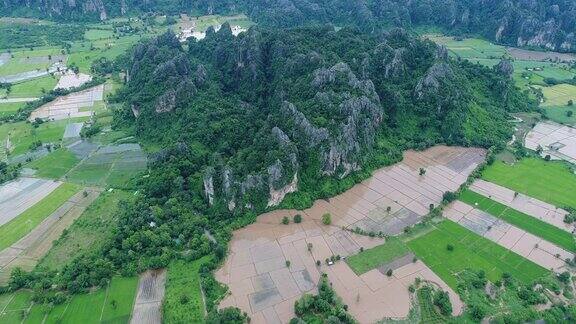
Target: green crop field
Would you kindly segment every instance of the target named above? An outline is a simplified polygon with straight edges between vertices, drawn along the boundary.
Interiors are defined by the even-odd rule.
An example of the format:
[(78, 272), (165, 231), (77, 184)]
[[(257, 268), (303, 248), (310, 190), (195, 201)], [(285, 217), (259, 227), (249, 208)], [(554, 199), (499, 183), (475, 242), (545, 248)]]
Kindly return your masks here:
[[(545, 115), (550, 119), (556, 122), (563, 124), (572, 125), (576, 125), (576, 104), (573, 106), (544, 106), (545, 111)], [(570, 110), (572, 112), (570, 117), (568, 114)]]
[(576, 176), (565, 162), (553, 161), (548, 161), (538, 158), (526, 158), (512, 165), (506, 164), (500, 161), (497, 161), (483, 172), (482, 178), (486, 180), (549, 203), (559, 207), (567, 207), (576, 208)]
[(64, 148), (60, 148), (43, 157), (28, 164), (27, 167), (38, 170), (35, 176), (45, 178), (58, 179), (65, 175), (68, 171), (76, 165), (80, 161), (70, 152)]
[(0, 103), (0, 117), (11, 115), (12, 115), (17, 112), (20, 108), (24, 106), (26, 104), (23, 102), (17, 102), (13, 103)]
[(119, 208), (119, 202), (123, 200), (127, 201), (133, 197), (132, 193), (114, 189), (111, 193), (107, 191), (102, 193), (67, 230), (67, 234), (60, 237), (54, 244), (45, 257), (41, 259), (38, 266), (47, 268), (51, 270), (59, 270), (81, 254), (99, 250), (107, 239), (112, 237), (115, 224), (116, 214)]
[(0, 226), (0, 251), (12, 245), (31, 231), (47, 217), (51, 214), (80, 189), (75, 185), (67, 183), (63, 183), (50, 194), (33, 206), (29, 208), (21, 214), (4, 225)]
[(28, 151), (33, 142), (40, 141), (43, 143), (56, 142), (60, 141), (64, 133), (65, 128), (65, 124), (60, 122), (56, 123), (45, 123), (34, 129), (29, 123), (23, 122), (18, 122), (16, 123), (8, 123), (0, 125), (0, 142), (5, 142), (9, 136), (10, 141), (13, 148), (11, 152), (12, 155), (17, 155), (22, 154)]
[(576, 252), (576, 240), (572, 234), (555, 226), (523, 213), (470, 190), (465, 190), (459, 197), (460, 200), (476, 208), (484, 211), (530, 233), (535, 235), (568, 251)]
[[(0, 295), (0, 322), (9, 324), (24, 323), (36, 324), (49, 323), (59, 324), (92, 323), (129, 323), (138, 284), (138, 277), (125, 278), (121, 277), (113, 277), (107, 288), (98, 290), (87, 294), (75, 295), (63, 304), (53, 306), (45, 304), (32, 303), (32, 295), (30, 291), (19, 291), (15, 293)], [(3, 301), (7, 301), (5, 311), (1, 313)]]
[(45, 93), (49, 91), (54, 89), (58, 81), (59, 80), (55, 77), (49, 75), (14, 84), (8, 97), (11, 98), (36, 98), (41, 97)]
[(546, 87), (541, 87), (543, 93), (545, 98), (545, 102), (541, 106), (567, 106), (569, 100), (576, 102), (576, 86), (567, 84), (560, 84), (552, 86)]
[[(546, 275), (548, 271), (540, 266), (461, 226), (449, 220), (445, 220), (436, 225), (436, 229), (424, 235), (407, 242), (408, 247), (445, 282), (456, 291), (458, 284), (458, 273), (466, 269), (483, 270), (490, 281), (495, 282), (501, 279), (503, 273), (508, 273), (524, 283), (529, 283)], [(447, 250), (448, 245), (453, 247), (452, 251)]]
[(359, 253), (350, 257), (346, 261), (347, 263), (354, 272), (359, 275), (378, 267), (395, 259), (405, 255), (410, 252), (410, 251), (402, 241), (396, 238), (390, 238), (386, 243)]
[(90, 40), (106, 39), (111, 38), (114, 36), (114, 32), (112, 30), (104, 29), (90, 29), (85, 32), (84, 37), (85, 39)]
[(202, 265), (211, 260), (211, 256), (207, 256), (192, 262), (188, 262), (180, 260), (174, 261), (169, 265), (167, 273), (166, 292), (163, 310), (163, 321), (166, 323), (202, 323), (205, 315), (205, 308), (201, 291), (199, 270)]

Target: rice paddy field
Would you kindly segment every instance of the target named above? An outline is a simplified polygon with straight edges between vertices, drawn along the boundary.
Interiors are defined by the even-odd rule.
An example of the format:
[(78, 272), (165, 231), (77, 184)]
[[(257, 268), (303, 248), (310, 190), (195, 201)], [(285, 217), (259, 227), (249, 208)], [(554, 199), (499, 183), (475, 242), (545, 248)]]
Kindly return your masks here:
[(211, 256), (207, 256), (192, 262), (189, 262), (181, 260), (173, 261), (169, 266), (167, 270), (167, 276), (165, 297), (163, 307), (163, 321), (166, 323), (203, 323), (206, 312), (202, 295), (199, 270), (202, 265), (211, 260)]
[(449, 220), (445, 220), (436, 225), (436, 229), (426, 234), (407, 242), (408, 247), (429, 267), (451, 287), (457, 290), (458, 282), (458, 274), (466, 269), (483, 270), (486, 274), (487, 279), (493, 282), (499, 281), (504, 273), (508, 273), (522, 282), (529, 283), (546, 275), (548, 270), (500, 246)]
[(4, 225), (0, 226), (0, 251), (12, 245), (31, 231), (47, 217), (51, 214), (78, 191), (80, 188), (75, 185), (67, 183), (60, 184), (61, 185), (40, 201)]
[(25, 166), (37, 170), (35, 174), (36, 177), (54, 179), (58, 179), (63, 176), (79, 162), (79, 159), (66, 149), (64, 148), (60, 148), (37, 160), (35, 160)]
[(42, 304), (35, 304), (32, 300), (32, 293), (25, 290), (10, 294), (0, 295), (0, 322), (8, 324), (25, 323), (35, 324), (48, 323), (71, 323), (129, 323), (138, 283), (138, 277), (113, 277), (106, 289), (100, 289), (87, 294), (76, 295), (63, 304), (53, 306)]
[(546, 202), (561, 208), (566, 207), (576, 208), (576, 176), (569, 165), (565, 162), (553, 161), (548, 161), (538, 158), (525, 158), (512, 165), (497, 161), (483, 172), (482, 177), (483, 179), (497, 184)]
[(390, 238), (386, 243), (364, 251), (361, 253), (353, 255), (347, 259), (347, 263), (354, 272), (359, 275), (376, 268), (381, 265), (392, 261), (410, 252), (410, 251), (403, 242), (396, 238)]
[(466, 190), (460, 194), (459, 199), (464, 202), (503, 220), (506, 222), (537, 236), (568, 251), (576, 252), (576, 241), (574, 237), (570, 232), (560, 229), (555, 226), (516, 210), (470, 190)]

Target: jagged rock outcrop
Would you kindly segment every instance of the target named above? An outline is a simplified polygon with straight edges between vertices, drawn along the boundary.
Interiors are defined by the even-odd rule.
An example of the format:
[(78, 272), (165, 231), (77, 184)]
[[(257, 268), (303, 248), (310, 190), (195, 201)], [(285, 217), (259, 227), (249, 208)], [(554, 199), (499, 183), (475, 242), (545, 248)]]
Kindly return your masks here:
[(437, 63), (431, 66), (424, 77), (420, 79), (416, 86), (415, 91), (416, 96), (419, 100), (428, 95), (437, 93), (441, 85), (445, 79), (451, 79), (454, 77), (454, 73), (449, 65), (445, 63)]
[(155, 105), (155, 111), (158, 113), (163, 113), (170, 112), (175, 108), (176, 104), (176, 93), (177, 92), (172, 89), (167, 90), (162, 96), (159, 97)]
[(214, 188), (214, 177), (213, 179), (214, 169), (212, 168), (208, 168), (205, 172), (203, 179), (203, 183), (204, 191), (205, 196), (208, 201), (209, 205), (212, 206), (214, 202), (215, 191)]
[(494, 66), (494, 69), (499, 73), (511, 79), (514, 72), (514, 67), (511, 61), (506, 59), (502, 59), (498, 64)]

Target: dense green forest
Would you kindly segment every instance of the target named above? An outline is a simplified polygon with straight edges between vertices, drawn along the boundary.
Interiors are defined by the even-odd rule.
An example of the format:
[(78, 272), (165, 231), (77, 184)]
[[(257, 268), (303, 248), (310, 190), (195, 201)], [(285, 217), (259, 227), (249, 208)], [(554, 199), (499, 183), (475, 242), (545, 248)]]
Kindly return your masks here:
[(307, 24), (333, 24), (337, 26), (356, 26), (370, 32), (392, 27), (439, 27), (450, 33), (480, 35), (497, 42), (514, 46), (543, 47), (551, 50), (572, 52), (576, 50), (576, 38), (573, 33), (576, 28), (576, 4), (569, 0), (545, 0), (533, 1), (511, 0), (506, 1), (496, 0), (483, 1), (477, 0), (362, 0), (350, 1), (328, 0), (208, 0), (191, 1), (143, 0), (88, 0), (73, 1), (55, 0), (39, 1), (7, 0), (0, 3), (0, 16), (22, 16), (48, 18), (59, 20), (103, 20), (114, 17), (153, 12), (172, 14), (189, 13), (195, 15), (245, 13), (253, 20), (262, 25), (280, 27), (292, 27)]
[[(429, 41), (417, 40), (399, 29), (375, 36), (352, 29), (335, 30), (331, 27), (315, 27), (278, 31), (255, 28), (234, 38), (228, 25), (216, 32), (209, 30), (205, 40), (181, 45), (171, 32), (135, 47), (128, 58), (121, 58), (115, 63), (127, 72), (127, 83), (112, 99), (123, 107), (115, 111), (114, 127), (131, 131), (153, 151), (148, 175), (140, 180), (138, 193), (133, 201), (121, 206), (116, 229), (110, 241), (104, 242), (103, 248), (80, 256), (57, 273), (39, 267), (31, 273), (15, 271), (9, 288), (34, 287), (39, 303), (57, 298), (55, 291), (79, 292), (105, 283), (113, 273), (131, 274), (150, 268), (164, 267), (174, 258), (193, 260), (208, 254), (215, 254), (215, 260), (201, 267), (202, 282), (210, 311), (223, 290), (210, 274), (224, 256), (233, 230), (251, 223), (269, 205), (279, 204), (288, 188), (299, 189), (282, 201), (283, 206), (302, 207), (310, 205), (314, 199), (332, 196), (368, 176), (373, 169), (399, 160), (404, 149), (421, 149), (439, 143), (488, 147), (504, 143), (512, 131), (507, 121), (509, 112), (530, 110), (534, 104), (512, 84), (508, 62), (504, 61), (493, 69), (448, 58), (446, 50)], [(213, 244), (205, 234), (208, 230), (217, 240)]]

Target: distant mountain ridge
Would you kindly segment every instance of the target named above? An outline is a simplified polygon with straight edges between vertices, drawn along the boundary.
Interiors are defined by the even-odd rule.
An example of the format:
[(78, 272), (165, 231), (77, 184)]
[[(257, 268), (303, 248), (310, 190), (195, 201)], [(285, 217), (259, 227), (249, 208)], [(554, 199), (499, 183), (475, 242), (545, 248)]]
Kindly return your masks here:
[(58, 20), (78, 20), (82, 19), (103, 20), (119, 16), (152, 11), (172, 14), (186, 12), (196, 15), (204, 14), (242, 12), (261, 24), (278, 27), (290, 27), (318, 23), (331, 23), (338, 26), (353, 25), (365, 30), (372, 31), (388, 27), (403, 27), (436, 26), (455, 34), (477, 34), (499, 43), (515, 46), (539, 47), (557, 51), (570, 52), (576, 51), (576, 1), (572, 0), (357, 0), (350, 1), (332, 0), (186, 0), (179, 1), (157, 0), (3, 0), (0, 4), (0, 16), (27, 16), (48, 18)]

